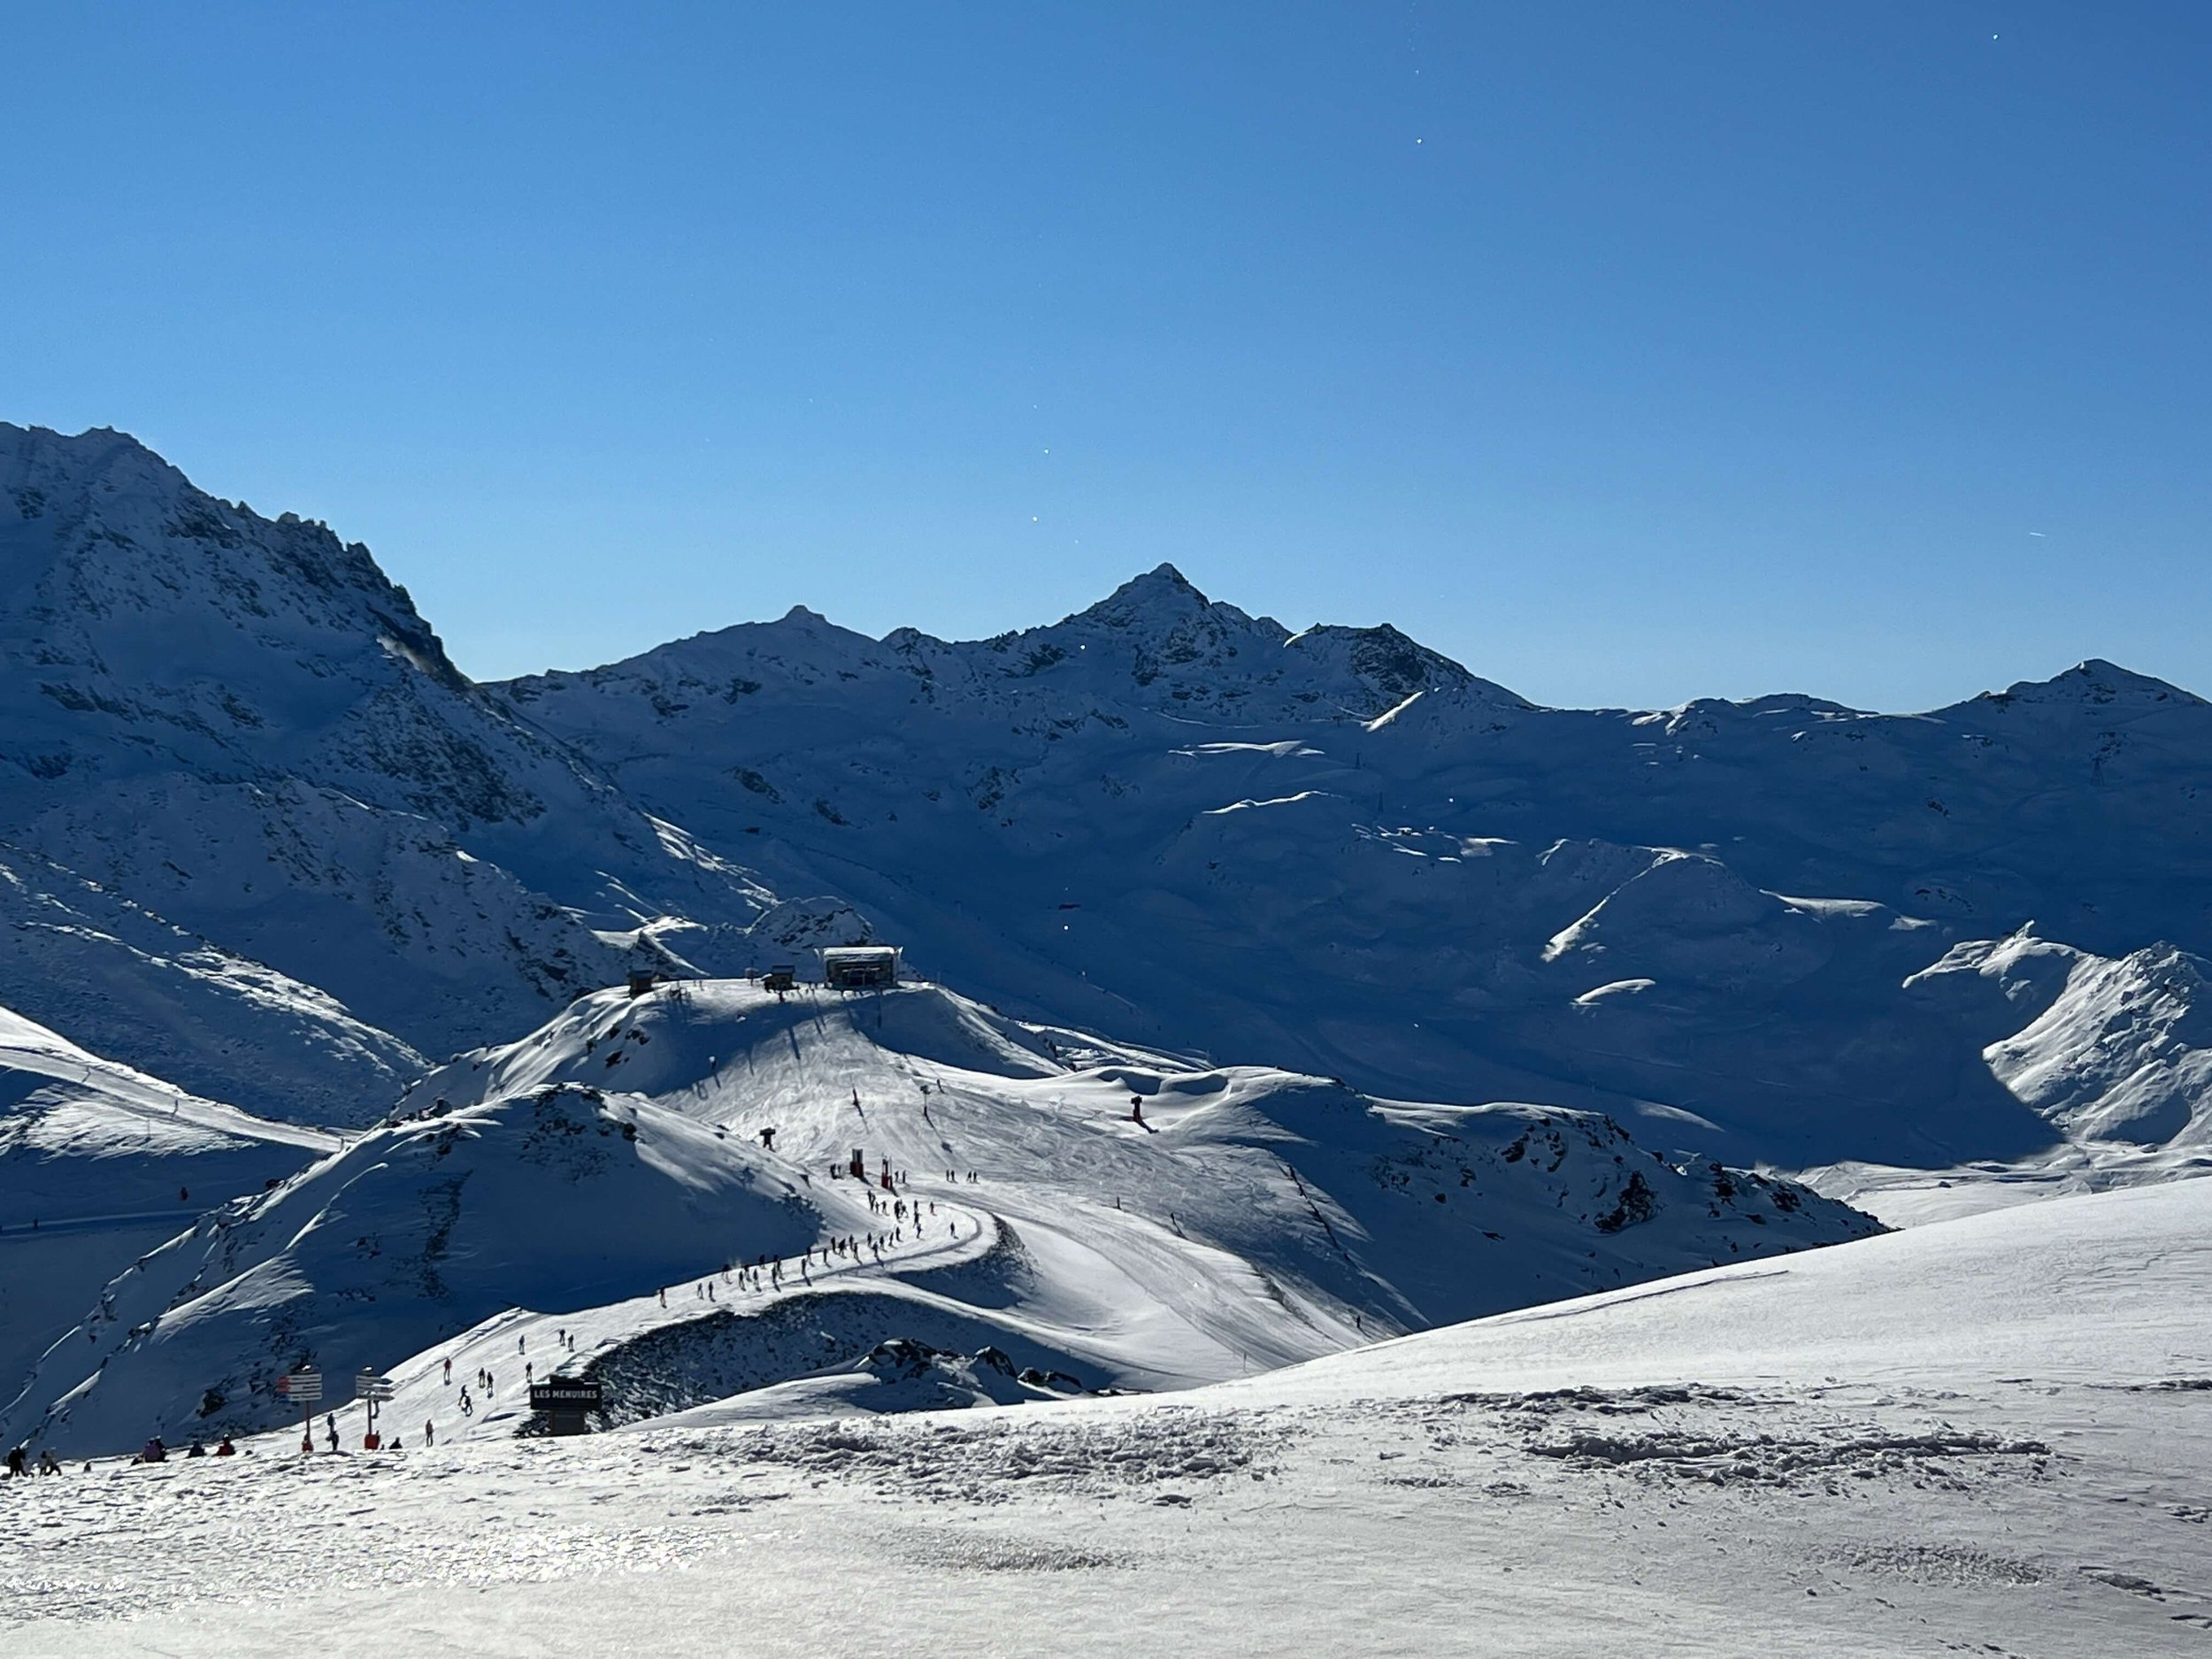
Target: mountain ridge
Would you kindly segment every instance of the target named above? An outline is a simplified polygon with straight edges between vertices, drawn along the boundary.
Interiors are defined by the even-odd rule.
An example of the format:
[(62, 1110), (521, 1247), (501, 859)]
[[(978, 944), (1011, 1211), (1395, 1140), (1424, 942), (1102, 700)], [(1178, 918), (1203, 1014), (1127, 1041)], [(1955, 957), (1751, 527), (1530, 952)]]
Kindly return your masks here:
[[(288, 514), (272, 521), (205, 495), (123, 434), (56, 434), (0, 427), (0, 558), (19, 580), (0, 607), (10, 664), (0, 686), (0, 835), (69, 880), (123, 895), (152, 918), (329, 997), (335, 1012), (425, 1056), (514, 1034), (629, 966), (734, 972), (813, 942), (877, 936), (1012, 1012), (1350, 1080), (1386, 1098), (1540, 1099), (1674, 1125), (1691, 1150), (1795, 1164), (2022, 1157), (2061, 1133), (1986, 1062), (1973, 1018), (1902, 987), (1952, 950), (2023, 926), (2113, 963), (2158, 940), (2212, 954), (2212, 846), (2200, 810), (2212, 704), (2101, 659), (1918, 715), (1873, 714), (1796, 693), (1638, 711), (1543, 709), (1388, 626), (1288, 628), (1209, 596), (1166, 563), (1055, 623), (966, 642), (898, 628), (874, 641), (800, 606), (595, 668), (476, 686), (365, 549)], [(71, 1035), (153, 1071), (164, 1058), (120, 1018)], [(9, 983), (23, 1013), (66, 1029), (70, 1014), (27, 964)]]

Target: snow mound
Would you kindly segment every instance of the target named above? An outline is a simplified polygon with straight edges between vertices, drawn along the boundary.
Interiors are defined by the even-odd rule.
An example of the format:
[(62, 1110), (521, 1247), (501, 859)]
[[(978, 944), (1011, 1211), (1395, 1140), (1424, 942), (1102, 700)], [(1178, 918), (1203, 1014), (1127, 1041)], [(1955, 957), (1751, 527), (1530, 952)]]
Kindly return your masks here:
[(1517, 1390), (1850, 1379), (1868, 1383), (1938, 1379), (1951, 1388), (2001, 1379), (2199, 1387), (2212, 1346), (2212, 1308), (2200, 1291), (2212, 1265), (2212, 1180), (2190, 1179), (2124, 1191), (2072, 1196), (1889, 1234), (1778, 1263), (1732, 1267), (1419, 1334), (1214, 1392), (1297, 1402), (1441, 1394), (1463, 1389)]

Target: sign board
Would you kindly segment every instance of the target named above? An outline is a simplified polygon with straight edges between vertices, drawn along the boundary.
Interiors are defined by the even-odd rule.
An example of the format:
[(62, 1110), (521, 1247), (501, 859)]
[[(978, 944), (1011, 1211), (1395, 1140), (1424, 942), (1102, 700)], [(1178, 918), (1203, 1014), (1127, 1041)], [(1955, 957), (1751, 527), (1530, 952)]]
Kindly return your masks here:
[(322, 1393), (322, 1379), (319, 1372), (310, 1370), (286, 1374), (279, 1378), (274, 1385), (276, 1392), (296, 1404), (311, 1404), (320, 1400)]
[(529, 1389), (529, 1406), (533, 1411), (588, 1412), (601, 1410), (603, 1404), (603, 1386), (598, 1381), (568, 1379), (553, 1379), (543, 1382), (533, 1383)]
[(374, 1402), (388, 1401), (393, 1397), (395, 1386), (391, 1379), (374, 1371), (364, 1371), (357, 1377), (355, 1393), (357, 1399)]

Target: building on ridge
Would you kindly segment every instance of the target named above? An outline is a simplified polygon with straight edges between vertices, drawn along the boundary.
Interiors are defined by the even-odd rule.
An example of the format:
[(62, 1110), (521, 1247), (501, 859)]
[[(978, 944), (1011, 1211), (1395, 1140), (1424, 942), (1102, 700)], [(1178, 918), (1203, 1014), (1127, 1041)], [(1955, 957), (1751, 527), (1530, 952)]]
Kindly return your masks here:
[(868, 989), (892, 987), (897, 985), (901, 952), (896, 946), (863, 946), (825, 948), (820, 952), (824, 985), (837, 989)]

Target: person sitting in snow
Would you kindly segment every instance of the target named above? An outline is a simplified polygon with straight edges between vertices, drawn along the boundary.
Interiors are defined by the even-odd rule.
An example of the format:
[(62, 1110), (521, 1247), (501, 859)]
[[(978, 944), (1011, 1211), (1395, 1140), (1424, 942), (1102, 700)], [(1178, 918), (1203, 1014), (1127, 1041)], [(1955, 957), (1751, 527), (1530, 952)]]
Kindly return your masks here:
[(219, 1457), (226, 1457), (236, 1455), (234, 1445), (228, 1435), (225, 1435), (221, 1440), (213, 1455)]

